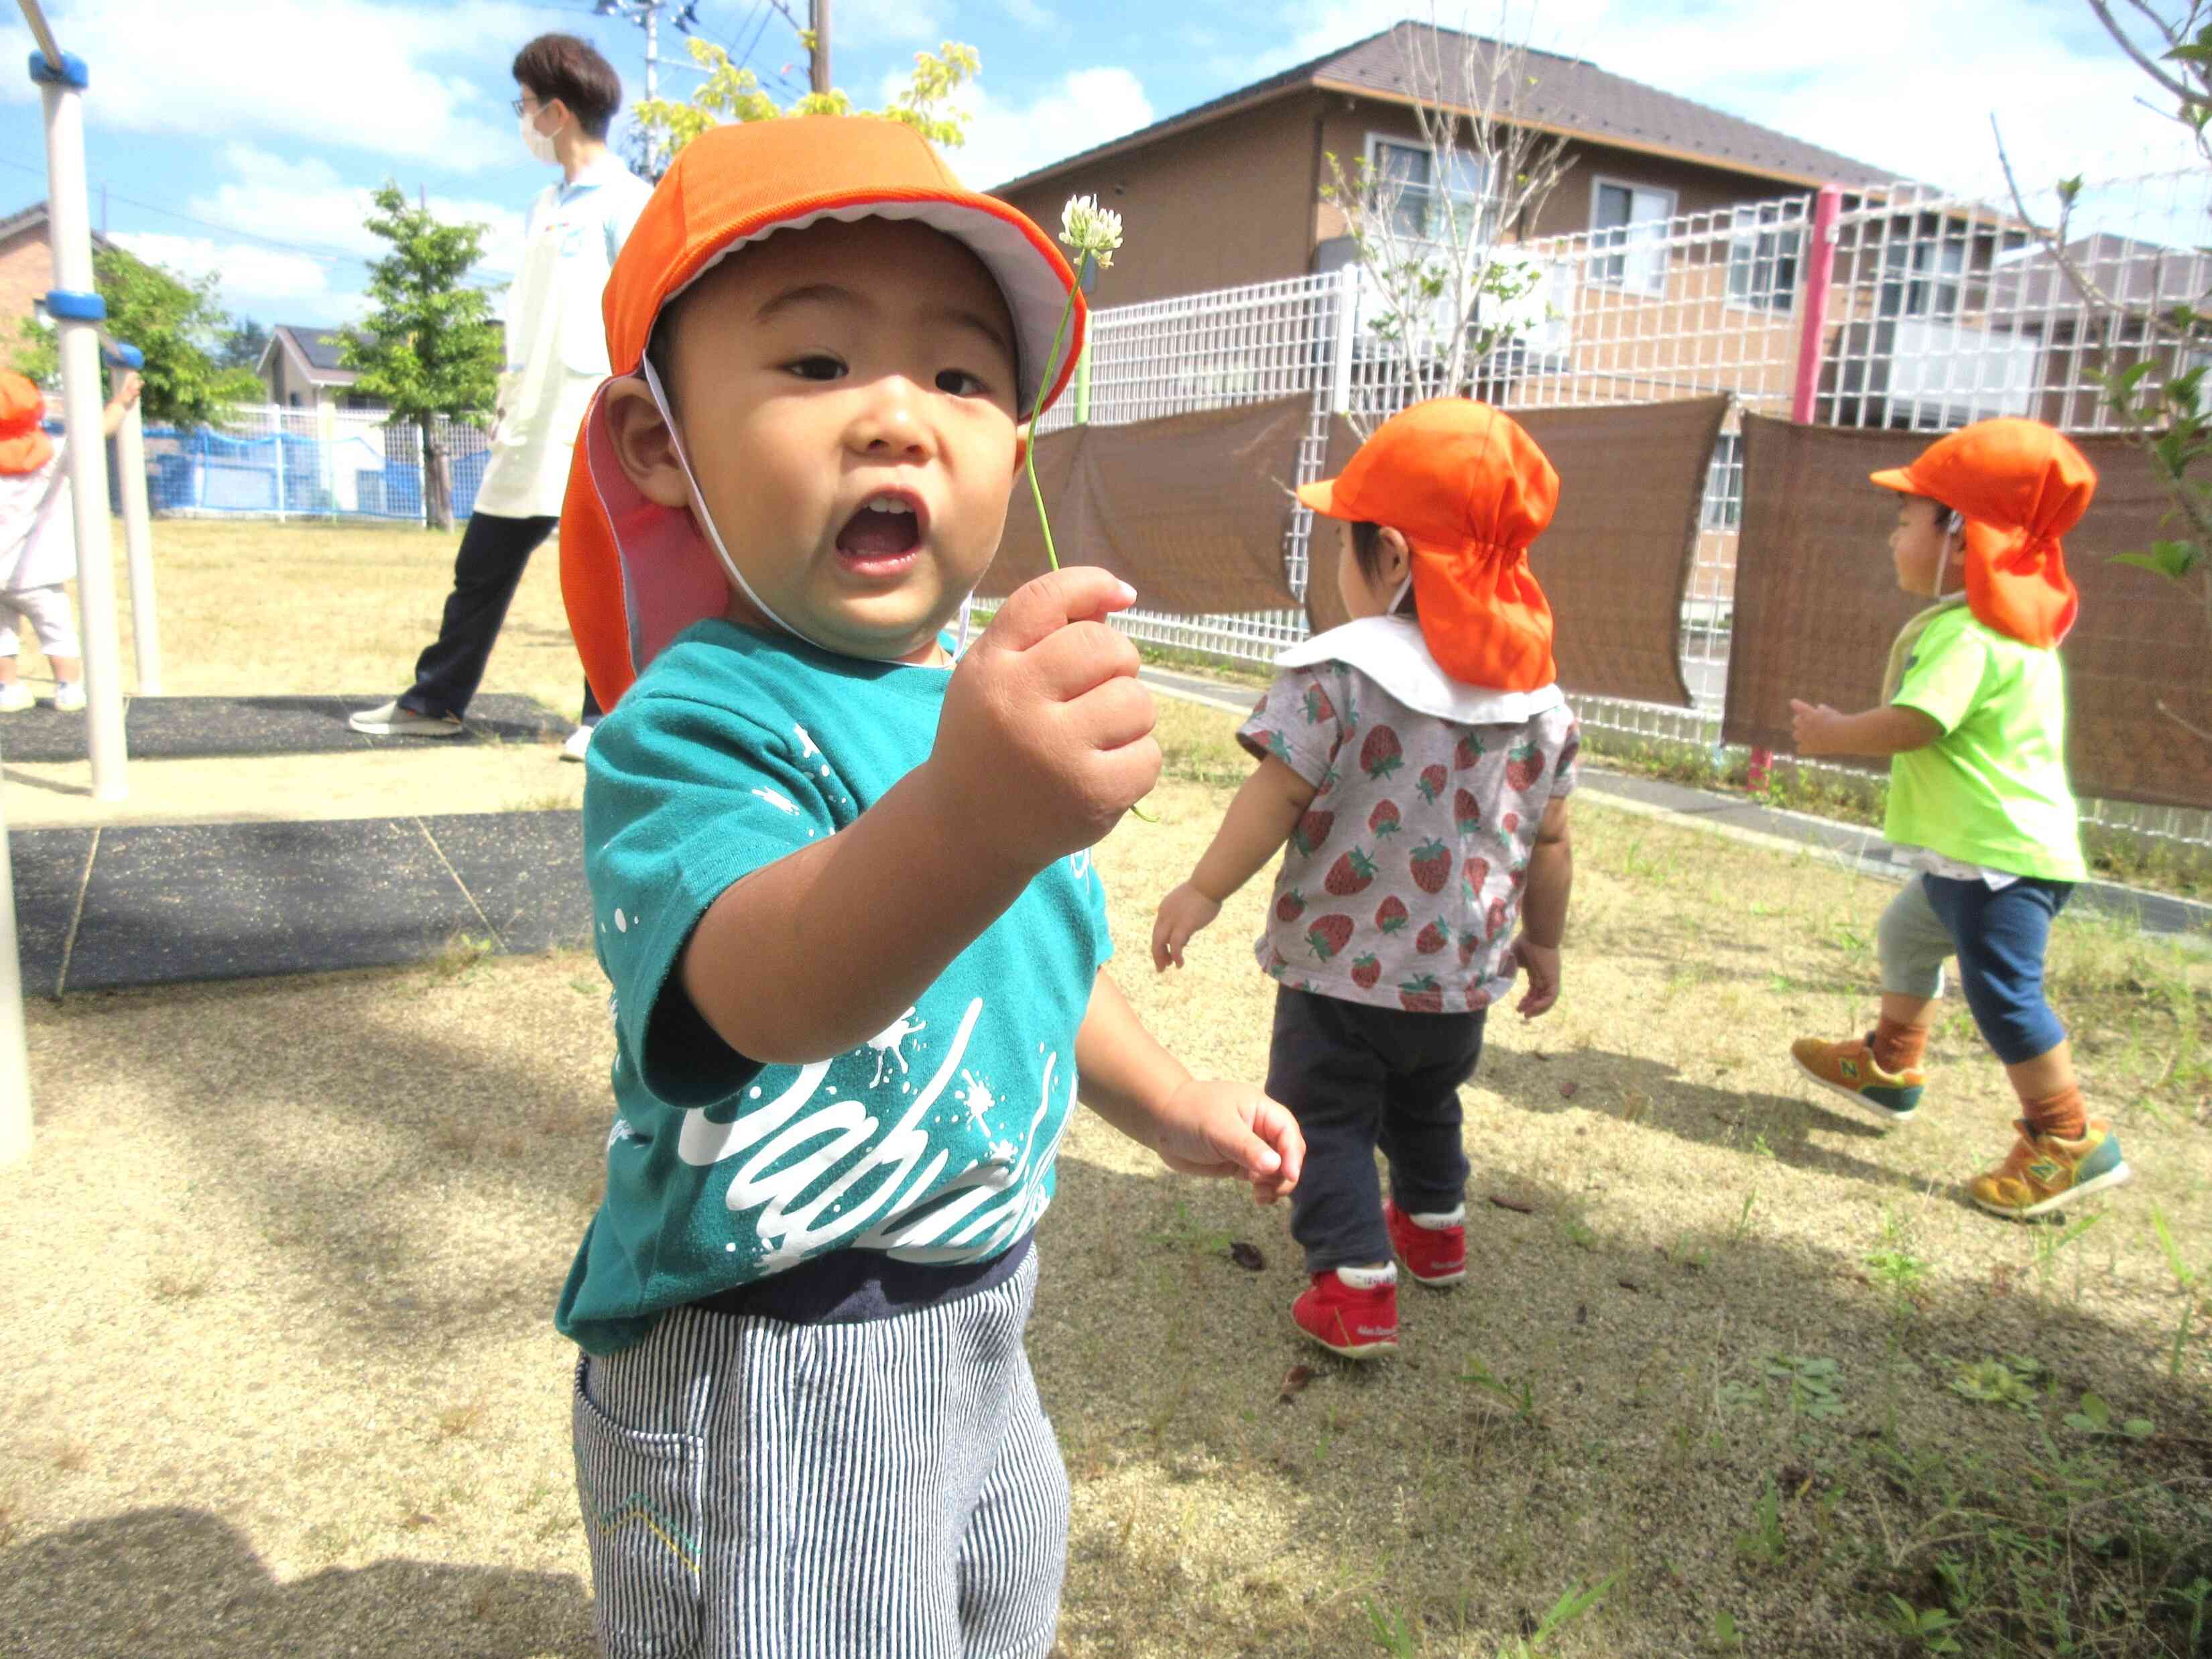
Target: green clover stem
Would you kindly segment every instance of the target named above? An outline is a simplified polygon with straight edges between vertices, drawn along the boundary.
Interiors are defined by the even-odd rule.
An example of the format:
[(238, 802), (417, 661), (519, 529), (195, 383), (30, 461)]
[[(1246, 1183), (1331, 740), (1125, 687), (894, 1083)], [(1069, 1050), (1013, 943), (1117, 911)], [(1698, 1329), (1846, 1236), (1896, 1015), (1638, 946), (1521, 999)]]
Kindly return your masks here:
[(1050, 568), (1060, 569), (1043, 497), (1036, 471), (1035, 459), (1038, 439), (1037, 425), (1047, 394), (1052, 384), (1052, 374), (1059, 365), (1079, 287), (1071, 287), (1047, 362), (1045, 375), (1042, 376), (1033, 406), (1025, 453), (1025, 469), (1039, 517), (1041, 529)]

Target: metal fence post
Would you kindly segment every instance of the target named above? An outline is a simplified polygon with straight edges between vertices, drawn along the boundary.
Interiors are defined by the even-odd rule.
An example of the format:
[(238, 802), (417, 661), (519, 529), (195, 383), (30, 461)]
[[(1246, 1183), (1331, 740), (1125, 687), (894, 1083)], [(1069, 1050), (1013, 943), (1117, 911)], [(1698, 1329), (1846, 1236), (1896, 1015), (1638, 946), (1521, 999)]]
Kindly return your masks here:
[(285, 426), (283, 410), (280, 407), (272, 412), (272, 439), (274, 445), (274, 477), (276, 518), (280, 524), (287, 520), (286, 489)]
[(31, 1150), (33, 1130), (11, 863), (5, 819), (4, 799), (0, 799), (0, 1168), (26, 1158)]
[(1328, 366), (1328, 409), (1333, 415), (1349, 411), (1352, 376), (1352, 362), (1357, 335), (1358, 264), (1350, 264), (1338, 271), (1330, 343), (1331, 358)]
[[(137, 693), (143, 696), (161, 694), (161, 674), (142, 407), (134, 401), (117, 434), (117, 457), (132, 618)], [(117, 367), (133, 371), (143, 368), (143, 355), (135, 347), (119, 343), (110, 349), (111, 359)]]
[(1826, 317), (1836, 253), (1841, 190), (1832, 184), (1822, 187), (1816, 196), (1806, 264), (1806, 281), (1800, 299), (1799, 333), (1791, 416), (1794, 423), (1810, 424), (1814, 413), (1826, 342)]
[(84, 173), (82, 95), (89, 78), (83, 61), (65, 52), (56, 61), (35, 48), (29, 57), (29, 74), (42, 93), (47, 152), (49, 232), (55, 287), (46, 298), (58, 335), (67, 434), (66, 460), (73, 498), (89, 761), (94, 798), (112, 801), (127, 797), (126, 755), (107, 504), (106, 456), (102, 432), (99, 325), (106, 313), (94, 270)]

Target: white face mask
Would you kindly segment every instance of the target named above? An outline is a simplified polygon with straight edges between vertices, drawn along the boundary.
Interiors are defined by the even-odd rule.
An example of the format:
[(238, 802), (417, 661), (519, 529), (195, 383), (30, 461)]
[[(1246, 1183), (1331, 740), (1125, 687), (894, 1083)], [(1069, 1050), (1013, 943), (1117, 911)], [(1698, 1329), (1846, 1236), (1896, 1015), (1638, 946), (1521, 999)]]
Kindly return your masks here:
[[(641, 374), (655, 407), (667, 428), (690, 495), (692, 511), (726, 575), (760, 615), (788, 635), (835, 655), (851, 654), (811, 635), (782, 617), (755, 591), (731, 556), (706, 507), (684, 441), (652, 362), (648, 356), (641, 361)], [(967, 646), (970, 625), (972, 594), (962, 599), (958, 638), (953, 654), (957, 657)]]
[(535, 126), (536, 118), (542, 110), (542, 106), (537, 109), (526, 110), (520, 118), (520, 128), (522, 142), (533, 160), (543, 164), (555, 164), (558, 159), (555, 138), (543, 134)]

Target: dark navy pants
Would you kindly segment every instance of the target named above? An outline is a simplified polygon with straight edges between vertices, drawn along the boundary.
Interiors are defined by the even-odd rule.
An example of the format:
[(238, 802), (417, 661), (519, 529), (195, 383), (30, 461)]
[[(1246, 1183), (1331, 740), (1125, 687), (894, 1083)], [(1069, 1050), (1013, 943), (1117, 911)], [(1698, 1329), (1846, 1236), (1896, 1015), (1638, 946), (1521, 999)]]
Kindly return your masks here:
[(2045, 1000), (2043, 988), (2044, 962), (2051, 923), (2070, 898), (2074, 884), (2027, 877), (1994, 890), (1979, 879), (1966, 880), (1923, 874), (1920, 878), (1930, 907), (1953, 941), (1960, 984), (1979, 1030), (2002, 1062), (2011, 1065), (2038, 1058), (2066, 1040), (2066, 1030)]
[(1425, 1013), (1358, 1004), (1279, 986), (1267, 1092), (1296, 1115), (1306, 1142), (1305, 1163), (1291, 1202), (1291, 1233), (1304, 1248), (1308, 1272), (1387, 1263), (1393, 1260), (1373, 1160), (1378, 1146), (1388, 1160), (1392, 1200), (1407, 1213), (1449, 1212), (1462, 1203), (1469, 1165), (1462, 1146), (1459, 1087), (1474, 1072), (1480, 1054), (1485, 1013)]

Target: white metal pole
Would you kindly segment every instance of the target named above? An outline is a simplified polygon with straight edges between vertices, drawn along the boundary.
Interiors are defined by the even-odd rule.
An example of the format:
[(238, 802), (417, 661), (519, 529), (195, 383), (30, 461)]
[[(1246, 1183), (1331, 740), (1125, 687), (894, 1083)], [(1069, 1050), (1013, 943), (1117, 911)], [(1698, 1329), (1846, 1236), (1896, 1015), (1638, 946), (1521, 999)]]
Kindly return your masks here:
[[(118, 434), (117, 450), (132, 617), (137, 695), (157, 696), (161, 692), (161, 669), (142, 406), (134, 400)], [(115, 354), (120, 367), (135, 372), (143, 366), (143, 356), (134, 348), (124, 347)]]
[(1328, 407), (1332, 413), (1345, 414), (1350, 410), (1353, 362), (1357, 337), (1359, 264), (1352, 264), (1341, 268), (1337, 275), (1337, 290), (1330, 343)]
[(285, 460), (286, 416), (282, 407), (273, 410), (274, 475), (276, 518), (280, 524), (286, 522), (286, 465)]
[(0, 1168), (27, 1157), (33, 1139), (31, 1107), (11, 865), (5, 819), (4, 794), (0, 794)]
[(32, 76), (40, 86), (44, 107), (49, 179), (48, 220), (55, 286), (46, 301), (58, 330), (78, 560), (78, 599), (88, 705), (88, 746), (94, 797), (112, 801), (127, 797), (126, 756), (108, 517), (105, 444), (101, 431), (99, 324), (106, 310), (98, 295), (92, 258), (84, 168), (82, 94), (88, 79), (83, 62), (65, 53), (58, 67), (40, 52), (31, 58)]

